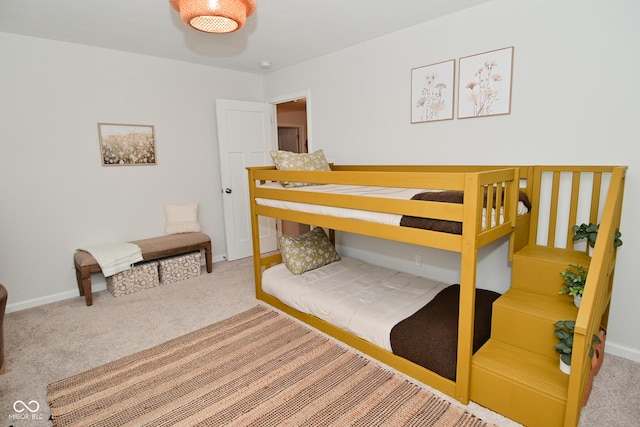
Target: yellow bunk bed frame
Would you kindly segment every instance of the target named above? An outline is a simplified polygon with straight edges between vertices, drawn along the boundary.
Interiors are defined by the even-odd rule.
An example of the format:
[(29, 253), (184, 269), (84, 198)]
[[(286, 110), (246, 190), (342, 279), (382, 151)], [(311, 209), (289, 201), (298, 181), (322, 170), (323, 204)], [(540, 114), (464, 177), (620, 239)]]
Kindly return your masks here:
[[(528, 175), (517, 168), (453, 166), (332, 166), (332, 172), (308, 172), (278, 171), (273, 167), (249, 167), (249, 174), (256, 288), (256, 297), (333, 336), (359, 350), (463, 402), (469, 402), (469, 377), (473, 332), (473, 310), (475, 299), (477, 249), (510, 233), (516, 226), (516, 221), (526, 221), (527, 216), (516, 218), (519, 182)], [(265, 216), (365, 235), (452, 251), (461, 252), (461, 278), (460, 315), (456, 382), (449, 380), (314, 317), (290, 308), (275, 298), (263, 292), (261, 288), (262, 269), (281, 262), (280, 254), (262, 257), (259, 245), (258, 216)], [(458, 235), (299, 212), (262, 206), (255, 203), (255, 198), (269, 198), (423, 217), (463, 222), (463, 235)], [(464, 190), (464, 204), (402, 200), (389, 201), (383, 198), (320, 194), (308, 194), (286, 190), (259, 188), (256, 183), (267, 181), (311, 182), (315, 183), (454, 190)], [(504, 201), (496, 200), (506, 208), (504, 224), (482, 231), (481, 224), (485, 185), (491, 193), (493, 185), (505, 185)], [(490, 193), (486, 199), (491, 200), (494, 194)]]
[[(605, 249), (608, 243), (611, 248), (614, 232), (619, 227), (625, 167), (466, 166), (370, 165), (331, 165), (331, 172), (278, 171), (273, 166), (248, 168), (256, 293), (257, 298), (328, 334), (362, 352), (466, 404), (470, 401), (471, 388), (473, 327), (478, 249), (509, 234), (510, 238), (510, 260), (517, 251), (536, 245), (539, 210), (538, 204), (543, 173), (554, 173), (548, 242), (553, 242), (558, 214), (559, 176), (563, 173), (572, 173), (576, 178), (582, 173), (593, 173), (595, 178), (592, 190), (591, 222), (602, 216), (600, 232), (608, 237), (598, 240), (581, 309), (577, 318), (573, 365), (577, 367), (567, 381), (566, 425), (577, 425), (588, 372), (588, 344), (585, 338), (606, 324), (615, 262), (615, 251)], [(450, 380), (311, 315), (295, 310), (262, 290), (262, 271), (282, 261), (280, 254), (261, 254), (259, 234), (259, 216), (269, 217), (328, 228), (333, 240), (333, 230), (337, 230), (452, 251), (461, 253), (460, 303), (459, 316), (456, 381)], [(307, 182), (315, 183), (452, 190), (463, 190), (465, 195), (463, 204), (406, 200), (395, 200), (391, 203), (383, 198), (296, 192), (285, 189), (261, 188), (259, 184), (270, 181)], [(463, 222), (463, 233), (459, 235), (288, 210), (258, 205), (256, 198), (281, 200)], [(489, 220), (482, 230), (482, 216), (485, 190), (489, 201), (494, 197), (494, 188), (504, 188), (504, 195), (496, 194), (496, 208), (505, 207), (503, 224), (492, 226)], [(519, 190), (524, 191), (532, 202), (532, 211), (524, 215), (516, 215)], [(598, 208), (603, 173), (612, 175), (604, 210), (599, 213)], [(570, 220), (575, 221), (579, 184), (572, 185)], [(503, 414), (500, 405), (489, 402), (484, 405)], [(566, 250), (573, 253), (573, 242), (568, 242)], [(518, 414), (508, 413), (510, 417), (518, 420)], [(511, 392), (504, 386), (506, 395)]]

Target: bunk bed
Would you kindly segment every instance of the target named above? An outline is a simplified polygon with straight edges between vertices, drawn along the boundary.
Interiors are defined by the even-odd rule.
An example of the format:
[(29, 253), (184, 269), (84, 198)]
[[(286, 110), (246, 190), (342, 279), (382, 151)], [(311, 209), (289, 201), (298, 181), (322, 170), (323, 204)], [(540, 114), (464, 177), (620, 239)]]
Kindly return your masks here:
[[(555, 425), (555, 419), (564, 419), (564, 425), (576, 425), (589, 373), (589, 336), (607, 322), (615, 262), (615, 251), (605, 249), (620, 225), (622, 197), (626, 167), (586, 166), (496, 166), (332, 165), (318, 169), (282, 167), (278, 166), (248, 167), (256, 294), (258, 299), (332, 336), (354, 348), (464, 403), (486, 395), (482, 390), (491, 389), (490, 400), (479, 403), (526, 424)], [(574, 351), (575, 372), (568, 377), (548, 370), (555, 383), (553, 390), (565, 390), (547, 401), (535, 395), (539, 406), (549, 406), (554, 423), (538, 422), (538, 413), (527, 419), (530, 408), (518, 408), (515, 413), (504, 409), (513, 406), (513, 384), (507, 384), (509, 374), (495, 374), (496, 381), (481, 379), (487, 369), (472, 363), (473, 355), (491, 333), (487, 328), (496, 294), (476, 288), (476, 276), (479, 248), (501, 239), (509, 237), (509, 261), (514, 260), (514, 254), (551, 252), (556, 264), (564, 256), (586, 259), (567, 236), (566, 248), (555, 248), (556, 232), (563, 227), (568, 231), (576, 223), (578, 199), (591, 199), (590, 221), (602, 220), (600, 231), (608, 236), (598, 244), (590, 266), (589, 288), (580, 311), (569, 311), (577, 318)], [(329, 245), (335, 244), (335, 231), (359, 234), (460, 253), (460, 284), (435, 283), (421, 278), (406, 279), (407, 284), (420, 279), (419, 287), (432, 289), (426, 299), (417, 301), (409, 309), (412, 315), (403, 314), (392, 320), (387, 345), (339, 321), (336, 316), (352, 315), (323, 313), (322, 307), (316, 311), (277, 290), (281, 283), (290, 282), (299, 289), (320, 276), (329, 276), (344, 269), (341, 264), (355, 262), (327, 249), (327, 259), (305, 271), (293, 271), (288, 265), (288, 255), (282, 253), (283, 245), (291, 237), (280, 238), (280, 252), (263, 254), (260, 245), (260, 216), (295, 222), (329, 230)], [(443, 338), (454, 345), (444, 357), (455, 362), (444, 367), (427, 363), (402, 351), (412, 351), (411, 338), (389, 348), (389, 341), (414, 336), (418, 329), (422, 335), (443, 329), (451, 336), (435, 338), (435, 347), (442, 347)], [(545, 268), (547, 293), (558, 297), (554, 282), (559, 277), (553, 266)], [(543, 201), (546, 212), (540, 207), (541, 189), (546, 175), (551, 175), (550, 201)], [(574, 177), (566, 200), (561, 199), (561, 176)], [(592, 189), (579, 187), (582, 174), (593, 177)], [(562, 225), (559, 212), (567, 202), (571, 210)], [(540, 229), (539, 218), (549, 214), (547, 230)], [(608, 192), (602, 197), (604, 175), (611, 179)], [(376, 274), (378, 267), (365, 264), (363, 269)], [(542, 331), (552, 336), (552, 320)], [(336, 186), (338, 194), (320, 190)], [(538, 236), (546, 237), (546, 243), (538, 244)], [(362, 317), (358, 322), (367, 323), (371, 318)], [(424, 352), (425, 338), (418, 338)], [(393, 193), (392, 200), (380, 193)], [(424, 324), (426, 318), (437, 323)], [(536, 393), (527, 383), (524, 388)], [(324, 298), (315, 296), (307, 302)], [(403, 345), (409, 349), (395, 351)]]
[[(509, 235), (514, 249), (525, 244), (529, 214), (522, 210), (522, 199), (526, 200), (530, 193), (527, 168), (480, 166), (349, 166), (331, 165), (330, 169), (309, 171), (279, 170), (274, 167), (249, 167), (249, 186), (254, 252), (254, 268), (257, 298), (276, 307), (413, 377), (462, 401), (468, 400), (468, 386), (471, 354), (483, 337), (474, 337), (474, 311), (490, 311), (491, 295), (479, 295), (475, 287), (478, 248)], [(258, 224), (260, 215), (329, 229), (333, 240), (334, 231), (344, 231), (461, 253), (461, 273), (459, 286), (447, 292), (457, 292), (454, 298), (447, 298), (457, 304), (447, 311), (460, 314), (451, 319), (454, 330), (454, 366), (439, 372), (435, 372), (364, 338), (316, 315), (295, 308), (263, 289), (263, 274), (268, 275), (264, 270), (283, 262), (281, 253), (261, 255)], [(339, 186), (339, 193), (318, 191), (323, 187)], [(424, 227), (415, 223), (417, 218), (428, 218), (429, 222)], [(384, 189), (392, 189), (392, 202), (387, 196)], [(343, 186), (358, 188), (355, 192), (343, 190)], [(322, 206), (320, 213), (311, 208)], [(485, 305), (476, 305), (477, 300), (482, 300)], [(289, 183), (287, 189), (281, 183)]]

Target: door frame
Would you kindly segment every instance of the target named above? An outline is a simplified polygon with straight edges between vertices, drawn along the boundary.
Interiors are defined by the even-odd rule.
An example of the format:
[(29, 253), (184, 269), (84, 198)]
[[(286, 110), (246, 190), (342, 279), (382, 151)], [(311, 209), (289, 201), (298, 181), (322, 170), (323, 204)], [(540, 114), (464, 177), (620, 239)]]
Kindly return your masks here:
[[(274, 115), (274, 130), (276, 134), (275, 139), (275, 144), (278, 145), (278, 127), (279, 125), (277, 121), (277, 104), (289, 102), (302, 99), (306, 99), (306, 125), (306, 146), (307, 152), (313, 153), (312, 136), (311, 113), (311, 96), (309, 90), (303, 90), (288, 94), (266, 99), (266, 102), (273, 105)], [(296, 232), (288, 226), (285, 225), (281, 219), (277, 219), (276, 226), (278, 235), (281, 235), (285, 229), (289, 232), (299, 235), (308, 230), (308, 226), (298, 224)], [(289, 224), (296, 224), (292, 222), (289, 222)]]
[[(267, 98), (265, 102), (273, 105), (273, 109), (275, 110), (277, 104), (293, 101), (301, 99), (306, 99), (306, 107), (307, 145), (309, 153), (313, 152), (313, 136), (311, 118), (311, 96), (309, 90), (303, 90), (284, 95), (278, 96), (271, 98)], [(277, 129), (278, 125), (277, 120), (277, 114), (274, 113), (274, 128), (277, 136)]]

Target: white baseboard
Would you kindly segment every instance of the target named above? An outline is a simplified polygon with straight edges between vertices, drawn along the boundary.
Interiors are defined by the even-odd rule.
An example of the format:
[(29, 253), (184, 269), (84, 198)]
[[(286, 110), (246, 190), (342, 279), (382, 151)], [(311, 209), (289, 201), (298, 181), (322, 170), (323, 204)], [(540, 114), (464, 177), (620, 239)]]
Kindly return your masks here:
[(640, 351), (636, 349), (631, 348), (611, 342), (610, 339), (607, 339), (605, 347), (605, 353), (609, 353), (613, 355), (621, 357), (640, 363)]
[[(47, 304), (67, 299), (80, 297), (77, 288), (76, 289), (63, 292), (29, 300), (19, 302), (11, 304), (7, 304), (6, 313), (10, 313), (27, 309)], [(92, 292), (102, 291), (106, 289), (106, 284), (92, 286)]]
[[(23, 310), (51, 303), (67, 299), (80, 297), (77, 287), (75, 289), (33, 299), (7, 304), (5, 313), (9, 313)], [(98, 283), (92, 283), (92, 292), (96, 292), (106, 290), (106, 283), (98, 281)], [(220, 255), (213, 257), (213, 263), (220, 262), (226, 260), (226, 255)]]

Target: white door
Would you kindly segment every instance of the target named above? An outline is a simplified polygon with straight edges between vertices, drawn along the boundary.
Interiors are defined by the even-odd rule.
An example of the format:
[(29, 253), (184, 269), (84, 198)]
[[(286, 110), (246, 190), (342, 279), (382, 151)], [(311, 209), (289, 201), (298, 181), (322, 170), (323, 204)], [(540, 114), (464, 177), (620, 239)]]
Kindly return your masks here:
[[(273, 165), (269, 152), (274, 149), (274, 140), (275, 126), (272, 122), (272, 104), (217, 99), (216, 109), (220, 163), (227, 260), (233, 260), (252, 256), (252, 243), (248, 183), (246, 167), (253, 166)], [(260, 232), (261, 252), (276, 251), (277, 241), (276, 221), (272, 218), (260, 217)]]

